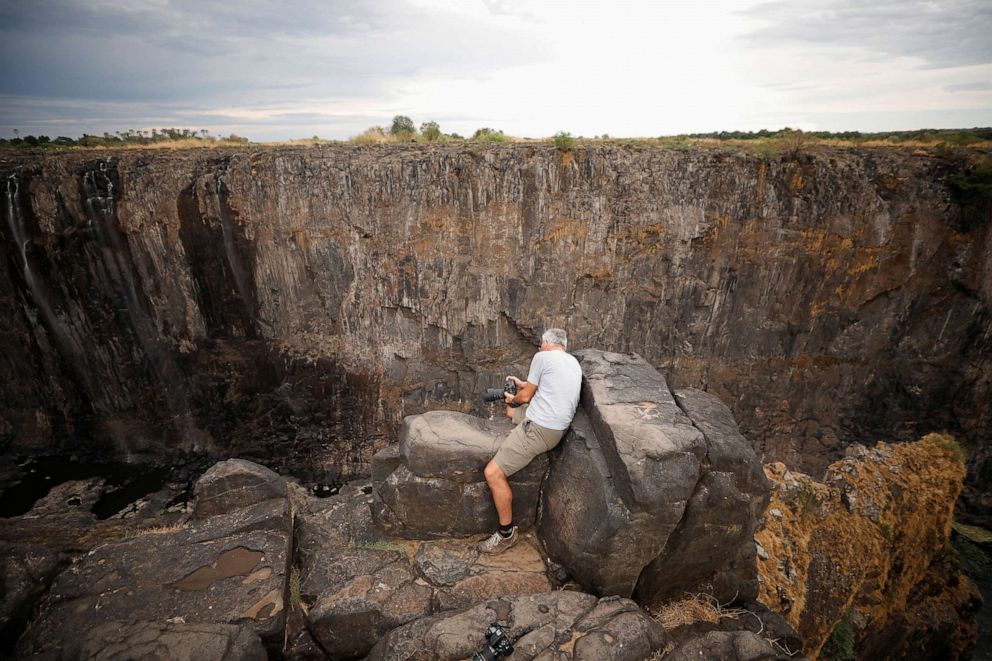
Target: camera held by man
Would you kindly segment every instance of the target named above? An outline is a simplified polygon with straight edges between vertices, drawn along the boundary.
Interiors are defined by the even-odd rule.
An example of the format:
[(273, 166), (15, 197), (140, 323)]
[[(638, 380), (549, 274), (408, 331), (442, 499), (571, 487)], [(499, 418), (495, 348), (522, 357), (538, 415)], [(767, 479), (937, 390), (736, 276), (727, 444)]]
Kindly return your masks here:
[[(514, 396), (517, 394), (517, 389), (515, 383), (512, 379), (507, 378), (503, 389), (495, 388), (486, 389), (483, 395), (483, 400), (487, 402), (504, 401), (507, 394)], [(509, 405), (513, 408), (521, 405), (515, 403)]]

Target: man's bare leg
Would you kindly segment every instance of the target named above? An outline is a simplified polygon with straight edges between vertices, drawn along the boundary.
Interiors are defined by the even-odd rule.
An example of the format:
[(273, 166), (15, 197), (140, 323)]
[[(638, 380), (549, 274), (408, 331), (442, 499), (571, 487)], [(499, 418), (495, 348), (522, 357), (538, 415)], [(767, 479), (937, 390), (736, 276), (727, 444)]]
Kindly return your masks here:
[(490, 488), (501, 526), (508, 526), (512, 521), (512, 491), (506, 475), (497, 463), (490, 461), (484, 469), (484, 475)]

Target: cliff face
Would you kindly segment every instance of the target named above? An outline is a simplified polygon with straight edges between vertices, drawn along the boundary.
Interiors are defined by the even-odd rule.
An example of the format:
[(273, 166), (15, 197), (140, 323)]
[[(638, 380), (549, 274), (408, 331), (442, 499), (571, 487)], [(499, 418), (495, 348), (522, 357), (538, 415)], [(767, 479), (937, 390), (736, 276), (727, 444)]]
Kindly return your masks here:
[(873, 450), (851, 445), (847, 458), (830, 466), (822, 484), (788, 470), (780, 463), (766, 465), (766, 473), (773, 485), (772, 499), (765, 514), (765, 526), (755, 537), (760, 544), (758, 570), (761, 577), (759, 600), (773, 610), (782, 613), (805, 641), (807, 653), (815, 656), (839, 624), (853, 634), (858, 659), (958, 659), (973, 647), (977, 638), (976, 613), (981, 604), (981, 596), (956, 565), (949, 541), (955, 501), (961, 491), (965, 470), (960, 450), (950, 438), (933, 433), (917, 443), (896, 445), (879, 444)]
[(638, 147), (599, 147), (564, 153), (545, 147), (517, 145), (491, 148), (246, 148), (238, 151), (124, 152), (0, 157), (6, 186), (0, 276), (4, 353), (0, 367), (0, 434), (7, 445), (52, 448), (71, 438), (95, 439), (123, 451), (206, 449), (359, 473), (405, 415), (432, 408), (478, 409), (477, 393), (511, 371), (524, 372), (541, 330), (551, 324), (568, 327), (575, 348), (590, 346), (641, 353), (677, 386), (707, 388), (729, 403), (743, 430), (767, 457), (819, 470), (851, 439), (911, 439), (926, 431), (948, 429), (971, 441), (988, 437), (992, 420), (992, 241), (988, 219), (968, 217), (942, 181), (952, 166), (938, 159), (890, 150), (837, 150), (784, 158)]

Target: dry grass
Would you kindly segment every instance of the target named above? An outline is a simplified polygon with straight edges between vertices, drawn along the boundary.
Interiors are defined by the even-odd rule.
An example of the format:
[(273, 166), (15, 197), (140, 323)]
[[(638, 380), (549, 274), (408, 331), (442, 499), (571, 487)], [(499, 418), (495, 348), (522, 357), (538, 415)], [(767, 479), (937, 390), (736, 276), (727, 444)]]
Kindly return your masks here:
[(141, 529), (134, 532), (133, 536), (158, 535), (171, 534), (184, 529), (187, 525), (187, 521), (180, 521), (173, 524), (157, 526)]
[(670, 630), (691, 624), (702, 622), (717, 623), (723, 618), (736, 618), (749, 612), (745, 609), (731, 608), (721, 604), (714, 596), (703, 593), (685, 594), (681, 599), (663, 604), (652, 611), (653, 618), (660, 623), (665, 630)]
[(169, 150), (202, 149), (239, 147), (249, 147), (249, 143), (237, 141), (221, 140), (186, 139), (178, 140), (161, 140), (145, 144), (137, 143), (131, 143), (116, 145), (76, 145), (54, 148), (60, 151), (99, 151), (144, 150)]
[[(704, 593), (686, 594), (680, 599), (662, 604), (647, 612), (668, 632), (682, 627), (702, 622), (717, 624), (722, 619), (735, 619), (747, 615), (754, 616), (761, 626), (757, 634), (762, 637), (777, 650), (787, 656), (794, 656), (798, 651), (789, 650), (776, 638), (770, 638), (766, 633), (759, 617), (751, 611), (743, 608), (731, 608), (726, 604), (722, 604), (712, 595)], [(665, 647), (656, 651), (647, 661), (660, 661), (675, 649), (675, 643), (669, 642)]]

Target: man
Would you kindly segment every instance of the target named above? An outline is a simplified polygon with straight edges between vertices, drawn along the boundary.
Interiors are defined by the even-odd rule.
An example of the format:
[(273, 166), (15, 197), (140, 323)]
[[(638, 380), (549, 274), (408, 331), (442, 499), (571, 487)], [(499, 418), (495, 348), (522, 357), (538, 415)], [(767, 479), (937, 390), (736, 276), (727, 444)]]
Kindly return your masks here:
[[(510, 433), (483, 472), (490, 488), (499, 519), (499, 527), (490, 537), (480, 543), (480, 551), (489, 554), (501, 553), (518, 542), (517, 527), (513, 525), (512, 508), (512, 491), (507, 478), (522, 469), (536, 456), (555, 447), (564, 435), (574, 416), (579, 400), (582, 373), (578, 361), (566, 352), (567, 336), (565, 330), (553, 328), (543, 333), (540, 351), (533, 356), (526, 382), (509, 375), (518, 388), (515, 395), (506, 394), (506, 414), (519, 424)], [(517, 409), (510, 405), (522, 405)]]

